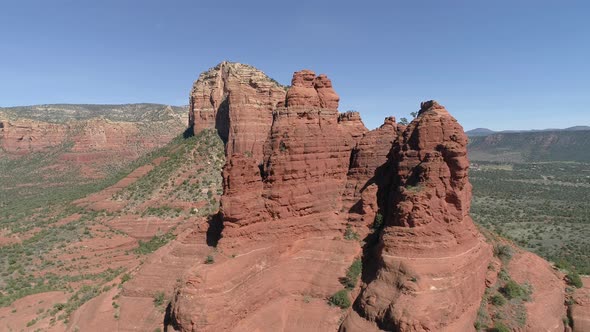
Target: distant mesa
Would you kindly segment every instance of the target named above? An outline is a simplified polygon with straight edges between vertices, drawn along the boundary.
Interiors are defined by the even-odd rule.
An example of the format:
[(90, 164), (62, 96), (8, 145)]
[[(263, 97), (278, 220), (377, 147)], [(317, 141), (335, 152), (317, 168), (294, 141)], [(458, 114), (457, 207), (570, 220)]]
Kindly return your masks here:
[(471, 137), (482, 136), (486, 136), (499, 133), (503, 134), (512, 133), (519, 133), (542, 132), (549, 132), (572, 131), (585, 131), (590, 130), (590, 126), (575, 126), (562, 129), (551, 128), (545, 129), (520, 130), (513, 130), (495, 131), (485, 128), (478, 128), (466, 131), (467, 136)]

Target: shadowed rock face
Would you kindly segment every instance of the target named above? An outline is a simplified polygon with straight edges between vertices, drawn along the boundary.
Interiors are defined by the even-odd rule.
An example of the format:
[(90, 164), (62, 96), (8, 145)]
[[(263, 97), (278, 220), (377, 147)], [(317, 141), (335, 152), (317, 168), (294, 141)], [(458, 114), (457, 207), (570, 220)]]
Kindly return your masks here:
[(389, 195), (382, 210), (387, 211), (384, 228), (379, 241), (379, 248), (375, 254), (378, 264), (374, 279), (370, 280), (358, 299), (356, 309), (343, 324), (343, 331), (354, 331), (364, 324), (363, 320), (376, 323), (378, 327), (388, 330), (417, 331), (439, 331), (443, 329), (462, 331), (472, 329), (474, 318), (485, 288), (484, 279), (491, 253), (490, 247), (478, 232), (468, 214), (471, 197), (471, 186), (467, 178), (468, 161), (466, 154), (467, 140), (460, 125), (441, 105), (432, 101), (423, 103), (418, 116), (397, 139), (389, 156), (390, 170), (388, 174)]
[[(328, 77), (305, 70), (294, 73), (291, 87), (283, 96), (275, 83), (255, 81), (266, 76), (252, 71), (248, 83), (230, 78), (229, 73), (243, 65), (224, 63), (199, 78), (191, 95), (191, 109), (194, 128), (225, 128), (225, 119), (214, 114), (227, 110), (228, 125), (227, 162), (223, 170), (224, 192), (222, 199), (223, 228), (218, 246), (220, 260), (210, 266), (195, 265), (177, 289), (171, 307), (172, 328), (179, 331), (323, 331), (327, 330), (358, 331), (384, 330), (407, 331), (471, 331), (486, 285), (486, 273), (493, 253), (469, 217), (471, 187), (468, 178), (467, 139), (461, 126), (442, 106), (433, 101), (422, 103), (418, 117), (407, 126), (397, 125), (394, 118), (387, 118), (380, 128), (368, 132), (356, 112), (338, 114), (338, 98)], [(324, 301), (343, 287), (339, 281), (353, 261), (363, 255), (362, 283), (351, 294), (354, 305), (343, 317), (341, 312)], [(384, 223), (362, 249), (359, 242), (343, 240), (344, 229), (351, 228), (366, 236), (377, 213), (384, 215)], [(228, 108), (223, 110), (223, 98), (229, 99)], [(256, 146), (249, 151), (241, 146)]]

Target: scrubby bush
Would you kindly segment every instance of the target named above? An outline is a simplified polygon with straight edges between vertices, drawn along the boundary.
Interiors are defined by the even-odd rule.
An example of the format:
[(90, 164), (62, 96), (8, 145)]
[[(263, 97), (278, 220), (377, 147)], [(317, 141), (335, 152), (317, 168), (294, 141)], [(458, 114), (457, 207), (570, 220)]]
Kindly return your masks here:
[(121, 284), (122, 284), (130, 280), (131, 278), (130, 274), (126, 273), (122, 275), (121, 280)]
[(491, 330), (494, 332), (510, 332), (511, 330), (505, 324), (501, 322), (498, 322), (494, 324), (494, 328)]
[(583, 287), (583, 283), (578, 273), (574, 272), (571, 272), (567, 274), (567, 283), (577, 288), (581, 288)]
[(512, 258), (513, 252), (512, 248), (508, 245), (496, 245), (494, 248), (494, 254), (503, 261), (506, 262), (510, 260)]
[(155, 306), (161, 306), (163, 305), (165, 300), (165, 296), (164, 292), (160, 292), (162, 291), (158, 292), (154, 295), (154, 297), (153, 302)]
[(356, 285), (359, 277), (361, 275), (362, 269), (362, 263), (360, 259), (356, 259), (351, 265), (348, 269), (345, 277), (343, 278), (342, 283), (345, 287), (349, 289), (353, 289)]
[(522, 298), (526, 298), (529, 294), (530, 296), (529, 290), (512, 280), (509, 280), (505, 285), (505, 286), (501, 288), (501, 292), (509, 299)]
[(502, 295), (498, 294), (494, 294), (490, 299), (490, 301), (493, 305), (498, 306), (502, 306), (506, 303), (506, 299)]
[(214, 262), (214, 257), (212, 255), (208, 255), (205, 260), (205, 264), (213, 264)]
[(373, 225), (373, 229), (377, 229), (381, 228), (381, 227), (383, 223), (383, 215), (379, 213), (377, 213), (374, 220)]
[(348, 295), (348, 291), (347, 291), (343, 289), (337, 292), (329, 298), (329, 303), (333, 305), (337, 306), (343, 309), (350, 307), (351, 303)]

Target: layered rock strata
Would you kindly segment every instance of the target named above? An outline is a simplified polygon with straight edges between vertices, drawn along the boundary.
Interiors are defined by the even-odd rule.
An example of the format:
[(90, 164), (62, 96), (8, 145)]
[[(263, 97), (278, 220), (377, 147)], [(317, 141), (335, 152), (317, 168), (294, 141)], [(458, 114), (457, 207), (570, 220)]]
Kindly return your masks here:
[[(201, 75), (191, 94), (191, 117), (194, 131), (216, 127), (222, 136), (227, 132), (227, 161), (223, 170), (224, 192), (221, 201), (222, 228), (214, 264), (193, 266), (173, 296), (169, 331), (319, 331), (339, 329), (343, 331), (472, 331), (488, 279), (492, 278), (488, 266), (492, 260), (492, 251), (469, 217), (471, 186), (468, 179), (467, 139), (461, 126), (442, 106), (433, 101), (423, 103), (416, 119), (406, 127), (396, 123), (394, 118), (387, 118), (380, 128), (368, 132), (357, 112), (337, 113), (339, 98), (327, 77), (308, 70), (295, 72), (288, 92), (261, 73), (238, 64), (222, 63), (212, 71)], [(343, 287), (340, 283), (348, 267), (363, 255), (362, 281), (348, 294), (354, 305), (344, 313), (324, 301)], [(546, 291), (552, 299), (534, 298), (528, 309), (532, 315), (543, 312), (542, 305), (558, 308), (562, 293)], [(544, 289), (537, 280), (556, 282), (556, 276), (544, 270), (540, 278), (517, 275), (520, 280)], [(354, 229), (367, 236), (364, 248), (355, 239)], [(372, 225), (378, 214), (382, 215), (383, 225)], [(562, 328), (558, 323), (549, 330)]]
[(379, 262), (375, 278), (370, 280), (355, 304), (355, 309), (343, 324), (342, 331), (355, 331), (366, 325), (386, 330), (417, 331), (440, 331), (444, 330), (465, 331), (472, 329), (475, 314), (480, 304), (485, 287), (484, 282), (491, 250), (477, 230), (468, 214), (471, 200), (471, 186), (467, 178), (468, 164), (466, 153), (467, 139), (461, 127), (442, 106), (433, 101), (423, 103), (418, 116), (399, 137), (390, 154), (391, 172), (385, 176), (391, 176), (384, 226), (375, 259)]
[[(260, 160), (254, 150), (250, 153), (232, 152), (228, 143), (227, 152), (229, 157), (223, 171), (224, 191), (222, 198), (223, 228), (214, 265), (194, 268), (175, 295), (172, 306), (173, 328), (181, 331), (264, 330), (333, 330), (339, 327), (339, 310), (326, 304), (323, 299), (342, 288), (338, 278), (345, 274), (347, 268), (360, 253), (360, 247), (357, 241), (343, 241), (342, 235), (346, 222), (346, 213), (341, 213), (351, 151), (366, 129), (355, 112), (342, 116), (337, 111), (338, 97), (325, 75), (316, 76), (312, 71), (301, 71), (294, 74), (291, 87), (283, 100), (273, 109)], [(233, 132), (233, 118), (234, 106), (241, 107), (229, 102), (229, 131)]]
[(258, 160), (262, 159), (262, 148), (267, 137), (272, 121), (272, 113), (279, 102), (285, 102), (285, 88), (254, 67), (237, 63), (223, 62), (208, 71), (201, 74), (199, 78), (194, 84), (190, 94), (189, 109), (189, 124), (193, 129), (195, 134), (207, 128), (216, 128), (226, 145), (228, 159), (235, 154), (248, 154)]
[[(362, 134), (367, 131), (356, 112), (343, 117), (337, 111), (338, 97), (332, 88), (330, 80), (324, 75), (317, 76), (308, 69), (294, 74), (291, 87), (286, 95), (285, 103), (274, 110), (270, 128), (263, 150), (263, 163), (259, 164), (255, 155), (234, 154), (224, 169), (224, 194), (222, 204), (225, 228), (220, 243), (221, 247), (234, 247), (248, 239), (260, 240), (298, 233), (320, 233), (342, 227), (340, 219), (333, 214), (342, 210), (342, 195), (345, 185), (351, 151)], [(339, 221), (334, 225), (326, 224), (335, 220)]]

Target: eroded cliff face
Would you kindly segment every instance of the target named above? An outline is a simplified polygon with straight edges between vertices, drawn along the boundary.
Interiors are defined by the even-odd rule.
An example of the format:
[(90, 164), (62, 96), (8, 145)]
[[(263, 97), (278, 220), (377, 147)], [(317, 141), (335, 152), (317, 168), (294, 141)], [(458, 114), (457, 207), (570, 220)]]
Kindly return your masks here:
[[(48, 167), (60, 171), (72, 168), (78, 168), (78, 173), (85, 178), (101, 178), (118, 169), (149, 151), (162, 146), (183, 132), (186, 127), (186, 117), (179, 117), (169, 109), (157, 109), (165, 105), (148, 107), (145, 113), (153, 116), (157, 110), (167, 116), (163, 119), (135, 119), (128, 121), (113, 121), (103, 117), (96, 117), (88, 119), (49, 122), (23, 117), (14, 116), (3, 118), (0, 111), (0, 153), (11, 159), (20, 158), (36, 153), (43, 154)], [(66, 105), (52, 112), (68, 114), (68, 106)]]
[(195, 134), (207, 128), (215, 128), (226, 143), (227, 155), (230, 159), (234, 154), (245, 154), (252, 155), (255, 159), (260, 160), (262, 156), (262, 149), (272, 123), (272, 113), (279, 102), (285, 102), (285, 88), (252, 66), (237, 63), (223, 62), (208, 71), (201, 74), (199, 78), (194, 84), (190, 94), (189, 111), (189, 125), (192, 126)]
[[(467, 139), (461, 126), (442, 106), (433, 101), (423, 103), (416, 119), (407, 127), (396, 124), (395, 118), (387, 118), (380, 128), (368, 132), (356, 112), (340, 114), (337, 109), (339, 98), (327, 77), (308, 70), (296, 72), (287, 93), (261, 73), (248, 70), (250, 81), (229, 77), (243, 65), (223, 63), (198, 79), (191, 95), (191, 115), (195, 132), (209, 127), (228, 132), (227, 161), (223, 171), (224, 193), (221, 199), (222, 228), (214, 264), (198, 264), (192, 267), (176, 290), (172, 303), (170, 331), (320, 331), (340, 329), (344, 331), (472, 331), (490, 276), (488, 267), (492, 259), (492, 250), (469, 216), (471, 188), (468, 178)], [(354, 307), (344, 312), (327, 304), (326, 299), (343, 288), (341, 281), (354, 260), (363, 258), (362, 281), (348, 293)], [(550, 301), (552, 309), (560, 306), (561, 293), (555, 291), (550, 298), (534, 298), (528, 309), (533, 314)], [(543, 271), (543, 277), (559, 285), (558, 276)], [(383, 215), (384, 224), (371, 229), (377, 214)], [(358, 231), (366, 242), (354, 241), (353, 231)], [(532, 285), (540, 285), (539, 278), (528, 277)], [(550, 330), (559, 330), (564, 325), (554, 324)]]
[[(262, 240), (305, 233), (318, 233), (322, 230), (339, 229), (341, 218), (333, 216), (342, 210), (342, 195), (345, 185), (351, 151), (363, 132), (367, 131), (357, 114), (351, 114), (347, 117), (340, 116), (337, 109), (338, 97), (331, 87), (331, 83), (325, 75), (316, 76), (309, 69), (294, 74), (291, 87), (286, 96), (285, 106), (279, 106), (275, 110), (263, 153), (263, 163), (259, 164), (254, 155), (233, 155), (232, 160), (224, 170), (224, 195), (222, 199), (222, 208), (225, 226), (220, 243), (221, 247), (234, 247), (248, 239)], [(333, 220), (338, 223), (330, 225)]]
[(374, 257), (379, 263), (374, 280), (370, 280), (357, 301), (358, 310), (353, 312), (343, 324), (343, 331), (354, 331), (363, 325), (360, 316), (386, 330), (419, 331), (440, 331), (444, 329), (463, 331), (473, 329), (473, 319), (480, 304), (485, 287), (484, 283), (488, 262), (492, 255), (490, 247), (476, 229), (468, 214), (471, 197), (471, 187), (467, 178), (468, 162), (466, 154), (467, 139), (461, 127), (443, 107), (434, 102), (425, 102), (422, 106), (418, 116), (399, 137), (390, 154), (391, 172), (385, 175), (390, 177), (385, 219), (385, 225), (379, 241), (379, 247)]
[(64, 143), (69, 128), (65, 125), (41, 122), (32, 120), (11, 121), (6, 119), (0, 119), (0, 145), (2, 150), (7, 154), (20, 155), (24, 155), (35, 152), (43, 152)]
[[(343, 209), (343, 194), (346, 184), (351, 152), (366, 129), (357, 114), (340, 115), (337, 110), (338, 97), (327, 77), (308, 71), (294, 73), (291, 89), (273, 111), (262, 148), (262, 160), (258, 159), (255, 153), (233, 153), (223, 169), (224, 193), (222, 200), (223, 231), (217, 247), (219, 251), (214, 264), (194, 267), (175, 295), (172, 306), (173, 328), (183, 331), (262, 330), (268, 331), (309, 329), (314, 330), (333, 330), (338, 328), (340, 310), (326, 304), (325, 299), (342, 287), (339, 280), (353, 260), (360, 255), (361, 247), (357, 241), (346, 241), (341, 237), (347, 221), (347, 213)], [(233, 118), (233, 107), (238, 105), (229, 103), (229, 118)], [(230, 133), (235, 122), (229, 120)]]

